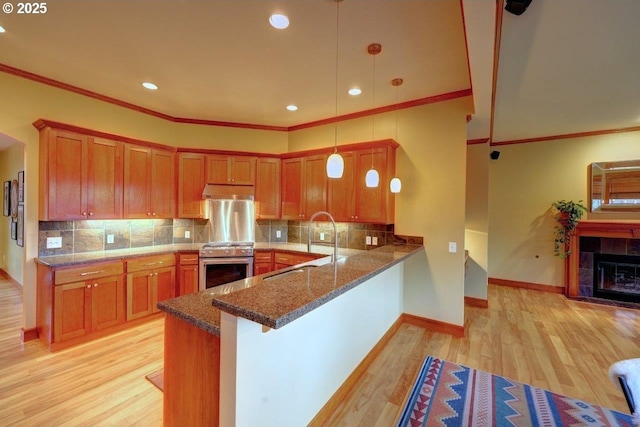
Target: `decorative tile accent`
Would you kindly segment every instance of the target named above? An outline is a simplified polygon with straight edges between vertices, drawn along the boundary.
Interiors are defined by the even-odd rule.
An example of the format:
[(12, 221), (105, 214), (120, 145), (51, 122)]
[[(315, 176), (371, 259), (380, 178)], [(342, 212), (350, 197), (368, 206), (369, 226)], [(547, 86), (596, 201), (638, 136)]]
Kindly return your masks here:
[(131, 247), (134, 248), (150, 246), (153, 246), (154, 242), (153, 238), (154, 236), (154, 231), (153, 227), (137, 227), (132, 225), (131, 230)]
[(81, 229), (74, 232), (74, 253), (94, 252), (104, 250), (104, 229)]

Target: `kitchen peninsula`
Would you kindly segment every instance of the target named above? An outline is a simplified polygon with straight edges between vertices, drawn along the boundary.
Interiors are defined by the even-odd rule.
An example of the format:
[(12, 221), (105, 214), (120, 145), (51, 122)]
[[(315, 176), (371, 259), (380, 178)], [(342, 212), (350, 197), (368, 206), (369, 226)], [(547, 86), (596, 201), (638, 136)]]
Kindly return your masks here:
[(265, 274), (159, 303), (159, 308), (167, 314), (165, 324), (164, 425), (285, 426), (307, 425), (403, 313), (404, 276), (411, 257), (425, 250), (421, 245), (388, 245), (377, 249), (339, 259), (337, 263), (302, 267)]

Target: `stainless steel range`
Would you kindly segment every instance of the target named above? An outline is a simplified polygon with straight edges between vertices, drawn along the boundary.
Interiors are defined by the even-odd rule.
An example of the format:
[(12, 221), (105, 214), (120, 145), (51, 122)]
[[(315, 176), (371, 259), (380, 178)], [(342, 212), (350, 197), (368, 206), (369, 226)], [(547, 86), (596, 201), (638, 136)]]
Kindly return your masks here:
[(255, 217), (253, 195), (253, 186), (217, 185), (208, 184), (203, 191), (203, 198), (207, 199), (209, 214), (209, 221), (211, 241), (201, 248), (199, 256), (200, 277), (199, 282), (199, 289), (203, 290), (252, 276), (253, 272), (253, 248), (255, 240), (254, 227)]

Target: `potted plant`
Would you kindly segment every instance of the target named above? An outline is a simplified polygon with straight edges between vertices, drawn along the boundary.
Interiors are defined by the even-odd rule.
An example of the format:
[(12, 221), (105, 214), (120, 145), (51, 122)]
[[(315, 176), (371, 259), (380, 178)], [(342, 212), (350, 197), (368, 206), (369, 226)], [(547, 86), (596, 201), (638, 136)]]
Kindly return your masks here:
[(565, 259), (570, 253), (569, 246), (570, 233), (576, 228), (580, 219), (587, 209), (582, 203), (582, 200), (577, 202), (562, 200), (552, 202), (552, 206), (556, 211), (555, 217), (558, 223), (555, 228), (556, 232), (554, 243), (554, 255)]

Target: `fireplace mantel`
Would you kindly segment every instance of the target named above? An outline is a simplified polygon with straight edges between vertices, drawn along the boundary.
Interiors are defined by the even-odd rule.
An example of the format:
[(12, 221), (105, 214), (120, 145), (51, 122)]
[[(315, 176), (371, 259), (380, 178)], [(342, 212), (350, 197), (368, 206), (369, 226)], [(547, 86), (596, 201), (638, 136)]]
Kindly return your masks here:
[(580, 237), (594, 237), (628, 239), (640, 239), (640, 221), (616, 221), (612, 220), (608, 221), (601, 221), (588, 220), (579, 222), (577, 228), (571, 233), (570, 244), (570, 252), (565, 267), (567, 272), (565, 282), (565, 296), (575, 298), (579, 297), (580, 252)]

